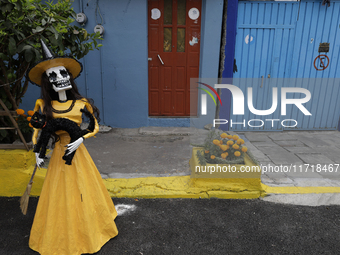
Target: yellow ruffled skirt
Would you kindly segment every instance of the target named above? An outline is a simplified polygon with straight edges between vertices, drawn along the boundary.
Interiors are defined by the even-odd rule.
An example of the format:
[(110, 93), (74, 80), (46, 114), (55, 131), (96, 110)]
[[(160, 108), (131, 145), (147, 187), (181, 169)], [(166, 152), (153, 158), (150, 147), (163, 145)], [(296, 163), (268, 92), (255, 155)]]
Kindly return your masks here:
[(44, 255), (77, 255), (85, 253), (94, 253), (100, 250), (103, 245), (110, 239), (116, 236), (118, 233), (114, 220), (117, 215), (115, 208), (106, 188), (99, 173), (84, 144), (81, 144), (77, 150), (70, 166), (65, 164), (65, 162), (62, 158), (65, 150), (65, 145), (69, 143), (70, 137), (66, 134), (60, 136), (60, 141), (56, 143), (48, 168), (47, 173), (39, 200), (31, 231), (29, 242), (30, 248)]

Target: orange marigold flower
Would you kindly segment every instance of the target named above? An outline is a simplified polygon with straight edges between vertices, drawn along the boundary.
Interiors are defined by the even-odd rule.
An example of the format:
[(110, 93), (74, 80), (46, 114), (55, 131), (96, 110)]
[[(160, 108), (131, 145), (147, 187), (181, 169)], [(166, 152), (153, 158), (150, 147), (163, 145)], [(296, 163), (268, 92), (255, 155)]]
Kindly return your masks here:
[(215, 159), (215, 156), (213, 155), (210, 156), (211, 159)]
[(235, 141), (239, 139), (240, 138), (236, 135), (235, 135), (232, 137)]
[(222, 153), (221, 156), (221, 158), (225, 159), (227, 156), (227, 154), (226, 153)]
[(220, 140), (220, 144), (223, 144), (223, 140)]
[(242, 154), (238, 151), (237, 151), (233, 154), (237, 157), (238, 157)]
[(228, 148), (228, 146), (226, 145), (221, 145), (220, 148), (224, 151), (226, 151)]
[(216, 139), (214, 141), (213, 139), (213, 144), (218, 145), (220, 144), (220, 141)]
[(32, 124), (30, 123), (29, 122), (29, 127), (33, 128)]
[(233, 141), (229, 140), (227, 143), (227, 145), (233, 145), (235, 143)]
[(205, 153), (209, 153), (209, 150), (205, 150)]
[(27, 117), (27, 121), (31, 121), (31, 117)]
[(25, 111), (22, 109), (16, 109), (16, 113), (19, 115), (23, 115)]
[(232, 146), (232, 148), (237, 149), (239, 149), (239, 145), (235, 144)]
[(225, 133), (223, 133), (219, 136), (222, 138), (227, 138), (228, 135)]
[(238, 139), (236, 143), (240, 145), (240, 144), (244, 144), (244, 140), (242, 139)]
[(31, 111), (31, 110), (27, 112), (28, 114), (28, 115), (32, 116), (34, 113), (34, 111)]
[(247, 152), (248, 148), (247, 150), (247, 147), (243, 146), (245, 147), (241, 147), (243, 148), (241, 149), (243, 152)]
[(228, 140), (229, 139), (232, 139), (233, 136), (231, 135), (227, 135)]

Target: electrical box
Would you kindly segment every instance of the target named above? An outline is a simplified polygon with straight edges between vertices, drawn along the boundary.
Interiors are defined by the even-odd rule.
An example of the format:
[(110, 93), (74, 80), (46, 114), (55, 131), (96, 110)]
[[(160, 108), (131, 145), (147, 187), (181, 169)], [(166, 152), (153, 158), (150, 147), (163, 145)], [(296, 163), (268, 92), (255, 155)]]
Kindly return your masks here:
[(87, 22), (87, 18), (85, 14), (83, 13), (78, 13), (76, 16), (76, 21), (80, 24), (82, 25), (86, 23)]
[(94, 30), (95, 33), (100, 32), (98, 33), (102, 36), (104, 33), (104, 27), (101, 25), (96, 25), (94, 29)]

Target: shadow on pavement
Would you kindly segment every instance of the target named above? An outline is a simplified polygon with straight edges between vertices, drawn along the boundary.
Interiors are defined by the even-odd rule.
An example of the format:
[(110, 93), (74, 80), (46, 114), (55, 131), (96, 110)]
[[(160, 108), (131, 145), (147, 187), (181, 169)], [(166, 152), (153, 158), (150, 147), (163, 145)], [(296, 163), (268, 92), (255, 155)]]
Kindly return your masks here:
[[(130, 211), (119, 210), (122, 214), (117, 217), (116, 222), (119, 231), (119, 235), (104, 245), (97, 255), (122, 254), (252, 254), (338, 254), (340, 243), (339, 227), (340, 223), (340, 206), (323, 206), (317, 207), (286, 205), (265, 202), (257, 199), (253, 200), (192, 199), (119, 199), (113, 198), (116, 207), (122, 209), (129, 207), (125, 205), (134, 205), (136, 210)], [(12, 198), (0, 197), (0, 204), (0, 254), (27, 255), (39, 254), (28, 248), (29, 234), (38, 198), (30, 198), (30, 202), (27, 215), (23, 216), (20, 211), (17, 197)]]

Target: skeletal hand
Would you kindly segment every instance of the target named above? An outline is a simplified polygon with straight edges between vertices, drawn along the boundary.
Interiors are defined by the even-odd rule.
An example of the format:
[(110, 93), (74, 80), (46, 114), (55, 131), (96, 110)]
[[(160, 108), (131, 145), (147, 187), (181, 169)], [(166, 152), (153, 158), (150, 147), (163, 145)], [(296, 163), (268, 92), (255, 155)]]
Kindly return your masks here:
[(85, 138), (81, 137), (79, 138), (75, 141), (71, 143), (70, 143), (64, 147), (67, 147), (66, 152), (65, 156), (66, 155), (67, 156), (71, 154), (73, 152), (77, 150), (77, 149), (80, 145), (81, 144), (83, 143), (84, 139)]
[(44, 164), (44, 159), (43, 159), (39, 157), (39, 153), (35, 153), (36, 161), (36, 163), (39, 168), (43, 166)]

